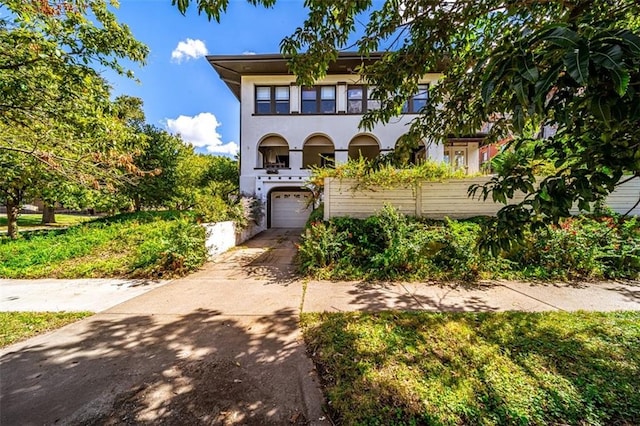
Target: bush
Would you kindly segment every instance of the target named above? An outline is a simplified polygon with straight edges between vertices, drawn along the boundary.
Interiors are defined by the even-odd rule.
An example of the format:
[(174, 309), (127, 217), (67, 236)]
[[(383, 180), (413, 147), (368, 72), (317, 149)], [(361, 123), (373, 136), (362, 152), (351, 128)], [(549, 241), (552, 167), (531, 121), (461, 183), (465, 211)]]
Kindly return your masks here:
[(100, 219), (69, 228), (68, 230), (25, 235), (19, 240), (0, 239), (0, 278), (70, 278), (122, 276), (148, 278), (182, 275), (198, 268), (206, 260), (205, 235), (204, 228), (197, 224), (193, 214), (181, 212), (149, 212), (123, 214)]
[(463, 280), (483, 278), (566, 279), (637, 278), (640, 273), (640, 233), (636, 219), (576, 217), (565, 220), (559, 225), (528, 234), (523, 245), (495, 256), (478, 250), (477, 243), (482, 229), (477, 218), (463, 221), (426, 221), (408, 217), (389, 207), (385, 207), (380, 213), (366, 219), (334, 218), (327, 222), (311, 221), (301, 239), (298, 258), (301, 272), (321, 278), (350, 279), (421, 279), (425, 278)]

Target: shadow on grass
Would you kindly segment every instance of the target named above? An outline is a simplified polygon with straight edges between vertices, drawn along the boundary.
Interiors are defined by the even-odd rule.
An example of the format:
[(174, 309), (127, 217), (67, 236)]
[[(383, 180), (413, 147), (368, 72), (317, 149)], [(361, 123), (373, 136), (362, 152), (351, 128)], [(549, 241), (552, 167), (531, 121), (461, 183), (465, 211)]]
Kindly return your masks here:
[(309, 371), (299, 371), (305, 359), (304, 346), (296, 340), (297, 324), (295, 313), (286, 309), (258, 319), (231, 319), (214, 310), (201, 310), (181, 316), (145, 315), (115, 315), (111, 320), (101, 316), (75, 324), (82, 330), (59, 331), (55, 344), (36, 339), (2, 353), (0, 371), (1, 378), (0, 424), (134, 424), (158, 425), (241, 424), (259, 425), (276, 424), (304, 424), (303, 403), (299, 380), (291, 380), (291, 375), (305, 376)]
[(337, 423), (349, 424), (612, 424), (625, 425), (640, 424), (640, 314), (631, 312), (603, 313), (447, 313), (385, 312), (377, 314), (304, 314), (305, 339), (321, 374)]

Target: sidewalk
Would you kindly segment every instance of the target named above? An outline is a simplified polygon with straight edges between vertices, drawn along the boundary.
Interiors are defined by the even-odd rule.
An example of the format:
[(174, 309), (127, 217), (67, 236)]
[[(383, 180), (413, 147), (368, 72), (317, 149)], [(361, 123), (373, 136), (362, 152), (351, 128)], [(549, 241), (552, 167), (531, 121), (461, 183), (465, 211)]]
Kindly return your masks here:
[(580, 284), (534, 284), (511, 282), (488, 282), (471, 287), (413, 283), (375, 284), (296, 280), (291, 263), (295, 252), (296, 231), (271, 230), (248, 242), (245, 247), (229, 251), (195, 274), (170, 282), (82, 321), (0, 350), (0, 424), (176, 424), (185, 425), (208, 424), (328, 424), (322, 409), (323, 399), (313, 366), (306, 354), (297, 324), (300, 312), (397, 309), (412, 310), (494, 311), (501, 310), (640, 310), (640, 282), (615, 282)]

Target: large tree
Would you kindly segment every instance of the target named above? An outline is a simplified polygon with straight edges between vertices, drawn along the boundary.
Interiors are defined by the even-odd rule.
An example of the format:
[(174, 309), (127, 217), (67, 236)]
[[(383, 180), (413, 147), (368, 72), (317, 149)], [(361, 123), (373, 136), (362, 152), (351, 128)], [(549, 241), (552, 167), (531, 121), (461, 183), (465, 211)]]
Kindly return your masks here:
[[(413, 143), (425, 137), (441, 141), (452, 135), (473, 134), (487, 123), (492, 123), (488, 140), (512, 137), (510, 149), (518, 150), (526, 145), (519, 162), (514, 162), (484, 187), (476, 188), (478, 194), (505, 203), (518, 190), (528, 194), (524, 202), (507, 206), (500, 211), (489, 242), (493, 247), (508, 246), (529, 225), (540, 226), (568, 215), (572, 204), (587, 209), (623, 182), (640, 177), (640, 4), (635, 0), (523, 0), (519, 1), (389, 0), (382, 2), (367, 0), (307, 0), (308, 17), (295, 32), (281, 42), (282, 53), (291, 58), (290, 65), (300, 84), (309, 84), (325, 75), (329, 62), (336, 60), (339, 50), (356, 50), (366, 57), (372, 52), (385, 51), (380, 61), (363, 65), (358, 71), (364, 80), (376, 87), (373, 95), (382, 100), (382, 108), (365, 114), (361, 125), (368, 129), (378, 122), (385, 123), (401, 112), (403, 103), (416, 91), (420, 77), (429, 72), (440, 71), (444, 77), (430, 90), (431, 101), (412, 125), (405, 143)], [(227, 6), (228, 0), (171, 0), (183, 13), (195, 2), (199, 12), (218, 21)], [(551, 174), (536, 181), (536, 166), (542, 160), (556, 166)], [(536, 131), (543, 127), (555, 129), (555, 134), (541, 139)], [(273, 5), (275, 0), (249, 0), (251, 4)]]
[[(2, 193), (7, 203), (11, 236), (15, 237), (15, 203), (19, 206), (25, 193), (23, 182), (34, 184), (39, 176), (55, 174), (57, 178), (66, 179), (91, 187), (112, 187), (128, 176), (137, 174), (132, 155), (127, 150), (127, 142), (132, 138), (130, 126), (122, 116), (118, 103), (111, 102), (109, 86), (94, 68), (101, 66), (132, 76), (120, 63), (122, 58), (143, 63), (147, 54), (147, 48), (133, 37), (128, 27), (118, 23), (108, 4), (117, 5), (116, 1), (90, 0), (2, 0), (0, 4), (2, 15), (0, 19), (0, 151), (4, 176), (15, 176), (15, 181), (3, 180)], [(30, 176), (14, 172), (25, 164), (29, 165)]]

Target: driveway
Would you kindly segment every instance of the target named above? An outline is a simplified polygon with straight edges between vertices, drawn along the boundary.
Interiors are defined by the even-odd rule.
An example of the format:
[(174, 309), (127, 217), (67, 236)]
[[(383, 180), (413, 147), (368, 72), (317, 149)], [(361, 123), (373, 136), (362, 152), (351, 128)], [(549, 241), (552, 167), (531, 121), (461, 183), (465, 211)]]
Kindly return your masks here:
[(327, 424), (322, 409), (322, 396), (311, 361), (307, 357), (297, 324), (302, 296), (302, 283), (293, 279), (291, 261), (295, 252), (294, 242), (300, 231), (270, 230), (249, 241), (244, 248), (234, 249), (191, 276), (172, 282), (84, 320), (4, 349), (0, 351), (0, 425), (84, 424), (172, 424), (189, 425), (212, 424)]

